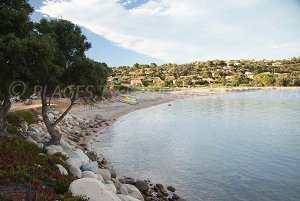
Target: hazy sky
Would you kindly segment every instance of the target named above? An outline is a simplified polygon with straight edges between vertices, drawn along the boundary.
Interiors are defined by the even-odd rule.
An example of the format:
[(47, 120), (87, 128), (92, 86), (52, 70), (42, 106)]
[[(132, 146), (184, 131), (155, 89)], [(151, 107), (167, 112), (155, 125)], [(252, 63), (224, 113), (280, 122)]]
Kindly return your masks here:
[(181, 63), (199, 60), (247, 58), (262, 59), (279, 59), (300, 56), (300, 0), (167, 0), (64, 0), (47, 0), (42, 1), (30, 0), (29, 2), (34, 5), (37, 13), (33, 14), (33, 19), (38, 20), (43, 14), (50, 17), (67, 19), (83, 27), (84, 33), (92, 44), (93, 48), (88, 52), (88, 56), (98, 61), (105, 62), (110, 66), (119, 65), (131, 65), (136, 62), (143, 63), (155, 62), (159, 64), (173, 62)]

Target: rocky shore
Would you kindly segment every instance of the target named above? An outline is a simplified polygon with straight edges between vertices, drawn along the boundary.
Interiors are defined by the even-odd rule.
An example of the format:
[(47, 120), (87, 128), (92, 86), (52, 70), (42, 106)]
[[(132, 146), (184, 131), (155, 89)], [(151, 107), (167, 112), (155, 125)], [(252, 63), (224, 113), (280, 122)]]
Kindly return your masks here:
[[(169, 102), (173, 100), (192, 97), (241, 92), (254, 90), (258, 90), (261, 88), (233, 89), (224, 89), (206, 89), (169, 92), (163, 93), (147, 93), (139, 94), (141, 103), (137, 106), (131, 106), (122, 104), (115, 100), (108, 103), (101, 103), (93, 108), (87, 110), (86, 107), (80, 106), (73, 109), (71, 114), (68, 114), (56, 128), (61, 132), (63, 136), (60, 145), (54, 146), (54, 145), (45, 147), (47, 150), (47, 154), (52, 155), (59, 152), (69, 158), (65, 161), (70, 167), (68, 171), (58, 163), (57, 167), (62, 174), (72, 174), (78, 178), (69, 187), (70, 192), (75, 196), (80, 195), (84, 195), (92, 201), (105, 201), (114, 200), (118, 201), (155, 200), (177, 200), (181, 201), (185, 200), (176, 194), (176, 189), (171, 186), (165, 186), (153, 183), (149, 180), (137, 179), (119, 176), (103, 155), (98, 154), (92, 150), (92, 143), (106, 128), (114, 123), (117, 118), (132, 111), (155, 105)], [(37, 114), (37, 122), (31, 125), (23, 124), (22, 128), (27, 137), (27, 141), (33, 143), (39, 147), (43, 147), (43, 143), (48, 141), (50, 138), (45, 125), (41, 116)], [(59, 111), (53, 110), (48, 113), (51, 122), (60, 117)]]
[[(110, 164), (104, 157), (91, 150), (91, 149), (88, 145), (79, 143), (86, 137), (91, 135), (95, 135), (99, 128), (107, 123), (105, 120), (100, 120), (100, 118), (93, 120), (75, 115), (67, 115), (61, 123), (55, 128), (61, 132), (63, 136), (59, 145), (52, 145), (45, 147), (48, 155), (53, 155), (57, 153), (60, 153), (66, 156), (65, 163), (69, 165), (69, 171), (60, 164), (56, 165), (62, 175), (66, 175), (70, 174), (77, 177), (79, 179), (74, 180), (69, 187), (69, 190), (73, 196), (83, 196), (91, 201), (139, 201), (137, 200), (154, 201), (166, 200), (175, 201), (184, 201), (184, 199), (177, 195), (175, 187), (169, 186), (165, 187), (161, 184), (155, 184), (148, 180), (137, 179), (126, 177), (119, 177), (116, 172)], [(43, 148), (43, 143), (49, 140), (50, 136), (47, 132), (46, 128), (41, 116), (37, 114), (37, 122), (33, 124), (28, 125), (24, 122), (22, 129), (26, 136), (27, 141), (34, 144), (39, 147)], [(53, 121), (60, 116), (59, 112), (53, 110), (48, 113), (49, 118)]]

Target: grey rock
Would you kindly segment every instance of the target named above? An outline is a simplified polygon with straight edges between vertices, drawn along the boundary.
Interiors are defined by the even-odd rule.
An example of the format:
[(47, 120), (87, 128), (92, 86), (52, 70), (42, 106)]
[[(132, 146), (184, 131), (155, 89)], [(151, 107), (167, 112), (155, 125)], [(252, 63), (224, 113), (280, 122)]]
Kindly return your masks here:
[(136, 187), (143, 193), (147, 193), (149, 189), (149, 188), (148, 184), (144, 181), (140, 180), (137, 180), (135, 184)]

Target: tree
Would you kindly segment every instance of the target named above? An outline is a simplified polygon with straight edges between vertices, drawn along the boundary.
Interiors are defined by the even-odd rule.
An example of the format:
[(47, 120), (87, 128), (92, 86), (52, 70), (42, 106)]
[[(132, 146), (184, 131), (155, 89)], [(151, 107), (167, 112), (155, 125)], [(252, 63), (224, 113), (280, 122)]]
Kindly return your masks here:
[(30, 14), (34, 11), (32, 6), (29, 4), (27, 0), (1, 0), (0, 5), (0, 17), (1, 21), (0, 26), (0, 35), (1, 37), (7, 35), (11, 33), (13, 33), (19, 38), (23, 38), (27, 36), (30, 32), (32, 28), (33, 24), (30, 20)]
[[(60, 144), (61, 134), (56, 128), (56, 125), (64, 118), (71, 109), (77, 99), (81, 96), (100, 94), (103, 92), (103, 86), (106, 82), (107, 76), (107, 65), (102, 63), (98, 63), (86, 58), (85, 56), (85, 52), (90, 46), (85, 37), (82, 33), (79, 27), (68, 21), (64, 20), (52, 20), (48, 21), (44, 19), (41, 22), (36, 24), (38, 35), (46, 37), (51, 36), (57, 46), (51, 64), (45, 65), (41, 62), (35, 62), (35, 65), (31, 65), (33, 78), (41, 87), (42, 111), (43, 119), (48, 131), (51, 136), (51, 140), (46, 144)], [(68, 90), (66, 95), (70, 98), (70, 105), (60, 117), (56, 121), (51, 122), (48, 116), (48, 108), (51, 102), (52, 97), (58, 93), (65, 92), (66, 87)], [(86, 89), (90, 85), (94, 86), (90, 89)]]
[(6, 127), (5, 118), (9, 111), (11, 106), (10, 95), (9, 89), (11, 84), (15, 81), (20, 80), (20, 78), (26, 78), (21, 75), (26, 71), (24, 64), (24, 45), (26, 40), (25, 38), (29, 36), (31, 32), (32, 24), (29, 15), (33, 12), (33, 8), (29, 5), (27, 0), (2, 0), (0, 3), (0, 16), (1, 20), (0, 27), (0, 78), (1, 82), (0, 89), (0, 135), (7, 135), (7, 131)]
[(39, 34), (44, 35), (48, 34), (52, 36), (56, 40), (58, 49), (56, 55), (54, 62), (56, 64), (67, 69), (77, 57), (85, 57), (85, 52), (92, 46), (87, 40), (86, 36), (82, 34), (80, 27), (67, 20), (55, 19), (50, 20), (42, 19), (40, 22), (35, 24), (35, 26)]

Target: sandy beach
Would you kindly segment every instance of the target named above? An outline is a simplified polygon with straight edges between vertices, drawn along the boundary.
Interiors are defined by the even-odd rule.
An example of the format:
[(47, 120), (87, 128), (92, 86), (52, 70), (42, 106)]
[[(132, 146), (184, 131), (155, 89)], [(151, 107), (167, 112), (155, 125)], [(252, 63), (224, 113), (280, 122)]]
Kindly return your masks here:
[(170, 102), (175, 100), (195, 97), (200, 96), (208, 96), (222, 94), (226, 94), (243, 92), (257, 90), (264, 90), (277, 89), (275, 88), (261, 88), (257, 87), (253, 88), (252, 87), (246, 88), (245, 87), (241, 88), (237, 87), (238, 88), (202, 88), (184, 89), (172, 91), (146, 92), (140, 92), (131, 94), (139, 99), (139, 103), (136, 105), (131, 105), (124, 103), (118, 102), (122, 97), (120, 96), (116, 96), (108, 100), (96, 104), (92, 106), (88, 105), (77, 105), (72, 108), (71, 114), (81, 116), (90, 119), (103, 118), (104, 122), (101, 127), (97, 129), (97, 131), (94, 130), (90, 133), (94, 134), (84, 137), (80, 143), (81, 144), (91, 144), (97, 135), (95, 134), (102, 134), (105, 129), (110, 126), (120, 117), (134, 111), (141, 109), (146, 108), (157, 105)]

